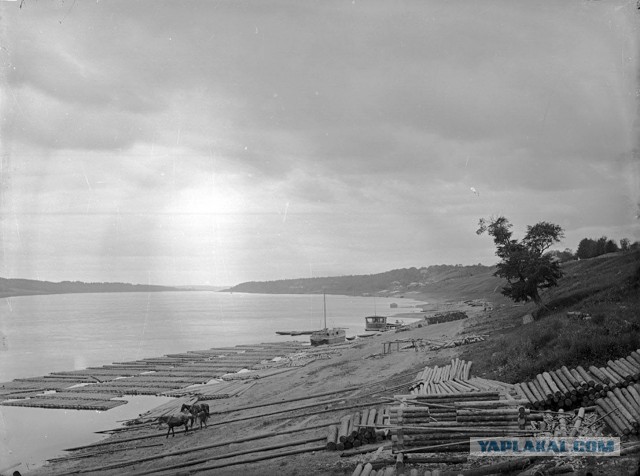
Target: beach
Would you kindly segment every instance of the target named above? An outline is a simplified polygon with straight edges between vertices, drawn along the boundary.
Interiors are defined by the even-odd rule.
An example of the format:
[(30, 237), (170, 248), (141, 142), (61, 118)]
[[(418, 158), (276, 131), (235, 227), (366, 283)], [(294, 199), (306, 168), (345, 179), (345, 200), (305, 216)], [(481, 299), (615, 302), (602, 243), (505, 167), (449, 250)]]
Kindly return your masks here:
[[(165, 438), (166, 428), (160, 429), (156, 424), (117, 432), (106, 441), (114, 444), (70, 453), (70, 458), (61, 460), (29, 473), (34, 475), (69, 474), (73, 472), (101, 469), (96, 474), (131, 474), (147, 471), (158, 472), (168, 465), (185, 465), (183, 474), (187, 474), (193, 461), (221, 454), (255, 450), (263, 445), (286, 444), (286, 436), (278, 436), (227, 447), (226, 442), (292, 430), (291, 448), (298, 448), (294, 442), (325, 438), (327, 425), (338, 418), (349, 407), (382, 403), (396, 392), (406, 390), (416, 374), (427, 365), (446, 363), (457, 355), (459, 348), (453, 347), (433, 352), (412, 347), (411, 342), (417, 340), (446, 340), (462, 335), (466, 326), (483, 309), (456, 302), (446, 307), (465, 310), (471, 318), (427, 326), (417, 323), (400, 332), (389, 332), (339, 345), (317, 347), (324, 355), (302, 366), (254, 380), (250, 389), (235, 397), (209, 400), (212, 415), (206, 428)], [(355, 467), (358, 458), (340, 458), (338, 453), (315, 450), (285, 457), (200, 471), (201, 474), (345, 474)], [(212, 448), (164, 458), (143, 460), (196, 447)], [(233, 462), (243, 456), (238, 456), (220, 461)], [(266, 403), (274, 403), (266, 407), (246, 408)], [(385, 354), (385, 343), (392, 343), (390, 351)], [(178, 470), (168, 470), (165, 474), (179, 474)], [(83, 452), (92, 455), (80, 459)], [(131, 440), (124, 443), (116, 443), (124, 439)], [(119, 466), (128, 461), (133, 463)]]

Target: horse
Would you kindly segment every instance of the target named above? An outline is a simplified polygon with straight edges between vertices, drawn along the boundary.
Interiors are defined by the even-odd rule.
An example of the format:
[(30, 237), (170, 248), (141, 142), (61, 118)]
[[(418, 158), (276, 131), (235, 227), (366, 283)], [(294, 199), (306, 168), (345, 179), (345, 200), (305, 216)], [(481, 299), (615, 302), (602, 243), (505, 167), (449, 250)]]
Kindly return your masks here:
[[(206, 403), (195, 403), (191, 405), (183, 404), (181, 408), (181, 412), (185, 411), (185, 410), (190, 412), (194, 419), (197, 417), (199, 417), (201, 429), (202, 428), (203, 420), (206, 427), (206, 420), (210, 417), (209, 405)], [(193, 421), (192, 419), (191, 427), (193, 427)], [(200, 416), (201, 412), (203, 414), (201, 418)]]
[(170, 431), (175, 438), (175, 427), (184, 425), (185, 429), (185, 433), (188, 433), (189, 421), (193, 427), (193, 416), (188, 413), (181, 412), (179, 415), (167, 415), (159, 417), (159, 422), (167, 424), (168, 428), (166, 438), (168, 438)]
[(199, 421), (200, 427), (201, 430), (203, 426), (203, 424), (205, 428), (207, 425), (207, 421), (209, 417), (209, 415), (204, 409), (197, 414), (195, 418)]

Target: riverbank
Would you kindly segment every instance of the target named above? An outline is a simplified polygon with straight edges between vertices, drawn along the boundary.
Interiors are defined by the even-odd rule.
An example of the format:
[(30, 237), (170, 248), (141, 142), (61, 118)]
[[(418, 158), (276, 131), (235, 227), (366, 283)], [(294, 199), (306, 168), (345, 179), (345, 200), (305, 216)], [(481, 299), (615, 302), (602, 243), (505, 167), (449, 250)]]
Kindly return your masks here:
[[(433, 353), (406, 348), (411, 340), (428, 339), (439, 340), (452, 338), (464, 333), (465, 321), (455, 321), (431, 326), (412, 326), (402, 333), (388, 333), (342, 345), (317, 348), (325, 350), (324, 355), (300, 367), (292, 367), (289, 371), (253, 380), (251, 389), (235, 397), (208, 401), (214, 414), (207, 428), (164, 439), (165, 430), (159, 430), (156, 425), (130, 429), (124, 432), (118, 432), (107, 441), (114, 441), (109, 453), (97, 454), (90, 457), (58, 461), (29, 473), (35, 475), (64, 474), (96, 468), (106, 468), (124, 459), (135, 461), (195, 446), (204, 446), (261, 434), (286, 430), (302, 430), (296, 436), (297, 440), (325, 434), (328, 422), (338, 417), (344, 407), (372, 402), (382, 402), (380, 396), (393, 394), (394, 390), (383, 391), (387, 385), (405, 387), (425, 365), (448, 361), (456, 354), (455, 349), (444, 349)], [(334, 461), (329, 465), (325, 451), (291, 456), (285, 459), (265, 461), (242, 467), (242, 474), (297, 474), (313, 465), (312, 474), (343, 474), (346, 462), (335, 453), (330, 456)], [(173, 457), (166, 461), (158, 460), (132, 465), (122, 469), (104, 470), (97, 474), (128, 474), (139, 471), (157, 469), (177, 459)], [(233, 411), (238, 408), (300, 398), (305, 401), (285, 403), (272, 407), (284, 413), (268, 416), (261, 416), (266, 410), (261, 408)], [(222, 446), (220, 450), (213, 450), (183, 456), (184, 463), (206, 454), (216, 454), (228, 450)], [(406, 342), (398, 349), (394, 345), (391, 353), (383, 354), (383, 344), (400, 339)], [(138, 442), (152, 441), (154, 446), (146, 444), (115, 443), (125, 438), (142, 438)], [(237, 474), (238, 467), (216, 469), (215, 474)], [(459, 304), (473, 315), (482, 311)], [(309, 395), (333, 393), (335, 397), (327, 395), (309, 400)], [(311, 405), (307, 409), (292, 411), (302, 404)], [(318, 411), (327, 411), (316, 415), (309, 414)], [(340, 393), (349, 387), (352, 391)], [(247, 447), (234, 445), (233, 449)], [(372, 392), (380, 392), (373, 396), (368, 396)], [(305, 430), (319, 425), (320, 428)], [(257, 441), (253, 447), (264, 442)]]

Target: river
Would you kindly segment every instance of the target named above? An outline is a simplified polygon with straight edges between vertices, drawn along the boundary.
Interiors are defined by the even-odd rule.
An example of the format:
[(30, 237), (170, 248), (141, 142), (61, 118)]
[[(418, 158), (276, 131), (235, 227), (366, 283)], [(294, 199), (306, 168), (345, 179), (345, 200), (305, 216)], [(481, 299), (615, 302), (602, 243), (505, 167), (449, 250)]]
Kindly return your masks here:
[[(13, 297), (0, 300), (0, 383), (18, 378), (42, 376), (55, 371), (63, 371), (188, 351), (223, 346), (295, 340), (308, 340), (308, 336), (277, 336), (275, 330), (309, 330), (324, 327), (323, 295), (273, 295), (198, 291), (194, 292), (126, 293), (100, 293)], [(24, 474), (43, 464), (46, 459), (61, 455), (64, 448), (87, 444), (105, 437), (93, 432), (116, 427), (118, 421), (129, 419), (167, 401), (167, 397), (124, 397), (129, 403), (105, 412), (12, 407), (0, 407), (0, 473), (13, 466)], [(408, 299), (338, 296), (326, 296), (326, 317), (328, 327), (344, 327), (348, 336), (364, 332), (364, 316), (419, 312), (418, 302)], [(391, 309), (392, 302), (398, 304), (399, 308)]]

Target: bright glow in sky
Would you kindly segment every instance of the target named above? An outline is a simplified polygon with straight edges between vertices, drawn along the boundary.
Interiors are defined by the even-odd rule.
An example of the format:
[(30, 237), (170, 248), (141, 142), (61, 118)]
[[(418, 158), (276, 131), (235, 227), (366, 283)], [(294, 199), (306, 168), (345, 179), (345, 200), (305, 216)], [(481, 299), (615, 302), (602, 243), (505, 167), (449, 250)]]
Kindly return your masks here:
[(1, 48), (0, 276), (50, 280), (117, 281), (163, 284), (232, 284), (252, 280), (376, 273), (402, 267), (496, 262), (491, 238), (474, 234), (479, 217), (503, 214), (514, 224), (516, 237), (521, 237), (526, 226), (545, 219), (566, 228), (566, 238), (560, 246), (574, 249), (583, 237), (640, 240), (639, 65), (638, 12), (635, 1), (540, 0), (432, 1), (242, 1), (26, 1), (0, 2)]

